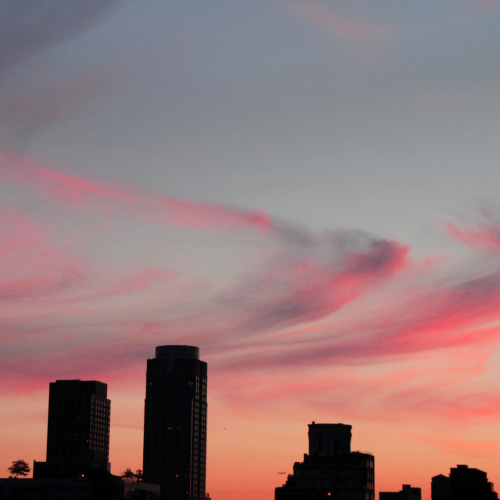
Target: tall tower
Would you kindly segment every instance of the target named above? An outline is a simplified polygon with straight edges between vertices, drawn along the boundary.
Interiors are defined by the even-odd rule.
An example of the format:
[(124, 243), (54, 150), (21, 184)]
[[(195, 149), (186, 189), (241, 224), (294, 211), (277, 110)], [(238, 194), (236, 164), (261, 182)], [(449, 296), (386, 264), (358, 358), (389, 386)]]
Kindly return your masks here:
[(161, 500), (205, 500), (206, 444), (207, 404), (207, 364), (199, 359), (199, 348), (191, 346), (168, 345), (156, 347), (155, 358), (147, 360), (144, 436), (143, 482), (161, 485)]
[(96, 381), (66, 380), (59, 380), (50, 383), (49, 398), (47, 449), (46, 462), (35, 462), (34, 477), (75, 477), (93, 470), (109, 471), (109, 462), (110, 401), (107, 397), (107, 384)]

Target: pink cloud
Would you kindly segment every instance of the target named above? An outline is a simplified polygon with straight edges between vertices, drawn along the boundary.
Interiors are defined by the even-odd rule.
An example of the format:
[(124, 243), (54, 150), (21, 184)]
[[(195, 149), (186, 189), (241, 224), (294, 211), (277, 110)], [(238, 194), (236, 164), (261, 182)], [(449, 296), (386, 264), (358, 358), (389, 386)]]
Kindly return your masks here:
[[(178, 224), (184, 227), (202, 227), (223, 228), (244, 226), (266, 228), (268, 248), (277, 248), (278, 260), (265, 258), (249, 279), (240, 280), (236, 288), (229, 287), (222, 294), (210, 296), (212, 287), (209, 282), (199, 304), (192, 302), (198, 293), (186, 292), (192, 287), (182, 274), (152, 265), (142, 265), (131, 272), (120, 270), (103, 272), (87, 262), (86, 279), (69, 293), (55, 297), (44, 295), (37, 307), (40, 316), (42, 306), (56, 319), (55, 324), (46, 324), (48, 330), (69, 317), (74, 322), (85, 322), (85, 315), (89, 313), (108, 330), (115, 330), (118, 324), (111, 318), (117, 299), (134, 294), (138, 297), (127, 309), (123, 322), (135, 326), (139, 336), (133, 333), (119, 342), (135, 350), (145, 336), (153, 343), (172, 329), (178, 338), (204, 339), (211, 337), (219, 346), (227, 337), (227, 331), (237, 331), (243, 337), (250, 334), (254, 336), (276, 326), (291, 325), (324, 317), (341, 308), (407, 266), (408, 247), (357, 232), (338, 233), (331, 237), (315, 238), (303, 231), (271, 222), (257, 213), (174, 200), (120, 185), (95, 182), (82, 177), (61, 174), (17, 153), (8, 152), (4, 154), (0, 172), (9, 181), (29, 186), (49, 196), (49, 200), (71, 207), (74, 213), (101, 211), (102, 206), (119, 217), (125, 207), (137, 220), (149, 220), (161, 224)], [(171, 308), (180, 301), (185, 294), (185, 305), (173, 308), (194, 317), (186, 321), (147, 312), (146, 303), (153, 304), (157, 311), (169, 304)], [(93, 325), (85, 336), (78, 335), (81, 345), (88, 345), (95, 337)], [(41, 283), (19, 282), (19, 289), (24, 290)], [(227, 314), (227, 296), (238, 305)], [(23, 325), (19, 329), (28, 336), (32, 325)], [(253, 297), (259, 297), (258, 314), (254, 310)], [(170, 285), (175, 278), (175, 289)], [(146, 302), (145, 293), (151, 294)], [(141, 324), (147, 325), (148, 334)], [(196, 307), (194, 314), (188, 310)], [(37, 254), (37, 246), (31, 250)]]
[[(305, 371), (317, 366), (374, 364), (382, 360), (399, 359), (418, 353), (469, 346), (490, 345), (498, 340), (499, 328), (481, 326), (496, 319), (500, 282), (493, 268), (491, 275), (460, 281), (454, 280), (448, 286), (412, 288), (403, 295), (394, 296), (378, 311), (361, 320), (347, 316), (328, 325), (315, 325), (310, 322), (325, 318), (368, 292), (374, 293), (381, 284), (395, 278), (406, 279), (400, 272), (412, 268), (407, 258), (408, 247), (366, 235), (345, 233), (326, 238), (298, 237), (280, 229), (268, 242), (278, 245), (277, 257), (266, 261), (249, 279), (241, 280), (236, 288), (227, 288), (223, 297), (206, 295), (196, 306), (186, 295), (182, 315), (150, 314), (141, 298), (148, 294), (148, 302), (159, 300), (156, 311), (162, 302), (171, 310), (178, 299), (170, 292), (186, 285), (182, 276), (161, 268), (144, 267), (129, 273), (110, 274), (93, 283), (86, 293), (74, 292), (61, 296), (61, 308), (53, 301), (51, 315), (61, 311), (75, 322), (85, 322), (85, 311), (92, 311), (101, 326), (83, 324), (53, 349), (46, 343), (42, 364), (24, 352), (23, 356), (30, 359), (31, 377), (48, 375), (56, 364), (65, 375), (71, 373), (80, 350), (90, 348), (93, 357), (78, 364), (83, 373), (110, 373), (119, 369), (124, 359), (135, 360), (144, 357), (145, 342), (150, 346), (156, 343), (186, 341), (209, 346), (214, 353), (225, 349), (228, 358), (218, 368), (224, 372), (258, 367), (275, 370), (285, 367), (300, 367)], [(133, 294), (140, 294), (120, 320), (101, 299), (114, 299)], [(17, 334), (31, 337), (44, 346), (45, 333), (27, 326), (17, 325)], [(45, 332), (50, 332), (51, 338), (58, 338), (60, 327), (46, 323)], [(2, 247), (7, 256), (16, 245), (6, 238)], [(109, 351), (117, 353), (116, 362), (104, 361)], [(427, 273), (439, 272), (435, 265)], [(45, 306), (51, 301), (43, 298)], [(99, 328), (106, 334), (98, 335)]]
[(338, 38), (351, 41), (370, 41), (386, 39), (391, 33), (390, 29), (371, 23), (365, 22), (359, 19), (342, 15), (325, 4), (318, 2), (303, 2), (294, 1), (285, 3), (290, 11), (299, 17), (321, 28), (330, 34)]
[(38, 224), (18, 212), (3, 206), (4, 215), (0, 216), (0, 273), (2, 277), (0, 284), (0, 301), (22, 298), (31, 298), (52, 293), (72, 285), (81, 279), (84, 271), (83, 266), (76, 260), (49, 242), (47, 232)]
[(462, 9), (459, 16), (456, 16), (460, 22), (470, 22), (476, 20), (478, 16), (480, 16), (488, 13), (498, 5), (498, 0), (476, 0), (465, 5), (465, 9)]
[(5, 180), (31, 186), (37, 191), (41, 191), (52, 200), (62, 202), (70, 206), (74, 205), (80, 208), (103, 209), (111, 210), (110, 204), (121, 209), (126, 209), (133, 217), (154, 222), (182, 227), (207, 229), (216, 228), (253, 227), (260, 231), (271, 229), (271, 225), (268, 217), (260, 212), (234, 209), (201, 203), (196, 203), (175, 199), (119, 184), (90, 181), (82, 177), (58, 173), (54, 169), (42, 166), (41, 162), (11, 150), (3, 150), (0, 155), (0, 172)]
[(484, 9), (488, 9), (495, 5), (497, 2), (497, 0), (482, 0), (481, 3), (481, 7)]
[(296, 365), (285, 371), (278, 367), (262, 370), (249, 368), (236, 374), (224, 367), (217, 367), (212, 372), (211, 380), (212, 388), (220, 395), (224, 395), (224, 403), (231, 408), (257, 408), (257, 412), (272, 408), (275, 413), (288, 414), (306, 406), (310, 414), (334, 414), (338, 417), (361, 419), (369, 414), (371, 421), (385, 422), (398, 421), (403, 415), (406, 421), (419, 421), (423, 418), (454, 420), (448, 412), (457, 389), (463, 382), (473, 380), (477, 374), (462, 364), (454, 362), (452, 357), (442, 358), (440, 363), (435, 363), (439, 356), (430, 354), (422, 360), (393, 366), (389, 364), (379, 365), (369, 372), (365, 366), (351, 366), (349, 370), (337, 363), (331, 363), (327, 370), (313, 362), (309, 365)]
[[(129, 273), (119, 273), (106, 275), (105, 279), (98, 280), (96, 276), (93, 287), (87, 287), (83, 293), (79, 291), (67, 296), (54, 298), (57, 304), (64, 304), (88, 302), (109, 298), (115, 298), (150, 291), (156, 287), (168, 286), (175, 278), (176, 273), (164, 269), (142, 268)], [(46, 298), (45, 303), (50, 302)]]
[[(309, 363), (292, 362), (285, 371), (279, 366), (246, 366), (240, 367), (219, 365), (212, 360), (211, 386), (228, 407), (236, 411), (243, 406), (254, 413), (271, 412), (281, 418), (293, 413), (306, 411), (307, 415), (334, 415), (338, 418), (365, 420), (368, 414), (371, 423), (381, 423), (400, 422), (402, 418), (409, 425), (423, 420), (451, 424), (479, 422), (493, 422), (498, 416), (498, 394), (494, 387), (486, 391), (470, 392), (487, 359), (491, 354), (491, 347), (474, 345), (453, 349), (447, 353), (429, 352), (424, 355), (408, 357), (404, 363), (370, 362), (350, 366), (348, 370), (334, 359), (326, 368), (309, 358)], [(302, 356), (308, 359), (308, 352), (304, 347)], [(259, 348), (259, 355), (266, 356), (266, 351)], [(225, 357), (231, 357), (233, 353), (226, 353)]]
[(355, 232), (351, 234), (341, 232), (334, 235), (317, 238), (308, 237), (307, 242), (297, 242), (285, 234), (282, 238), (283, 250), (275, 259), (271, 259), (258, 273), (246, 280), (241, 281), (236, 288), (228, 291), (219, 300), (222, 306), (230, 307), (234, 304), (238, 304), (240, 319), (232, 328), (238, 331), (256, 333), (323, 318), (333, 313), (366, 293), (398, 272), (410, 266), (407, 257), (409, 249), (397, 243), (375, 238), (369, 235)]
[[(479, 278), (464, 280), (453, 285), (405, 292), (405, 296), (393, 297), (394, 306), (386, 305), (375, 317), (371, 316), (365, 320), (348, 319), (333, 325), (331, 329), (319, 326), (312, 338), (306, 331), (293, 336), (293, 330), (286, 336), (273, 336), (263, 340), (261, 346), (267, 350), (253, 353), (249, 351), (240, 358), (233, 359), (231, 365), (243, 369), (249, 366), (271, 367), (324, 365), (334, 363), (348, 364), (374, 362), (418, 353), (462, 346), (489, 345), (497, 342), (500, 337), (500, 326), (484, 326), (499, 319), (498, 305), (500, 301), (500, 270), (493, 269), (491, 274)], [(265, 308), (260, 314), (266, 316)], [(314, 320), (321, 315), (309, 317)], [(294, 323), (301, 317), (296, 315)]]
[[(132, 217), (132, 221), (192, 228), (267, 228), (258, 234), (260, 255), (250, 265), (235, 258), (236, 276), (217, 288), (219, 273), (191, 279), (170, 263), (167, 252), (158, 260), (143, 260), (119, 240), (106, 240), (114, 250), (113, 257), (126, 263), (100, 273), (99, 250), (95, 262), (68, 254), (51, 241), (41, 225), (23, 216), (1, 218), (0, 265), (12, 271), (12, 282), (20, 286), (0, 320), (2, 331), (8, 331), (0, 364), (2, 376), (13, 392), (23, 386), (37, 391), (56, 378), (99, 378), (118, 381), (123, 377), (143, 377), (144, 360), (152, 355), (155, 344), (190, 342), (201, 346), (211, 359), (212, 379), (223, 401), (241, 405), (272, 405), (275, 400), (305, 402), (319, 414), (336, 409), (344, 415), (359, 418), (368, 411), (376, 418), (388, 418), (386, 407), (396, 415), (408, 410), (445, 419), (452, 408), (465, 408), (474, 399), (484, 419), (497, 414), (497, 402), (493, 396), (459, 401), (449, 397), (443, 407), (437, 403), (442, 384), (462, 384), (461, 375), (454, 370), (450, 376), (436, 371), (437, 383), (432, 383), (414, 366), (407, 370), (391, 368), (391, 361), (419, 359), (433, 352), (464, 352), (459, 366), (468, 366), (467, 378), (478, 377), (487, 357), (478, 356), (477, 349), (494, 345), (500, 336), (495, 324), (500, 296), (500, 268), (495, 264), (481, 276), (465, 273), (456, 276), (438, 260), (431, 258), (416, 264), (409, 259), (409, 248), (399, 243), (356, 231), (337, 231), (319, 237), (287, 224), (258, 218), (251, 212), (180, 201), (124, 186), (63, 174), (20, 155), (7, 155), (0, 171), (4, 178), (48, 196), (50, 206), (67, 208), (72, 222), (81, 215), (90, 218), (104, 207), (115, 217)], [(354, 316), (356, 301), (373, 298), (381, 306)], [(387, 362), (386, 372), (366, 379), (358, 370)], [(29, 307), (30, 317), (19, 316), (25, 296), (38, 297)], [(283, 368), (297, 372), (292, 378), (278, 376)], [(349, 395), (355, 390), (364, 402), (353, 404)], [(53, 277), (56, 294), (49, 293), (51, 284), (42, 280)], [(327, 366), (330, 374), (319, 379), (317, 374)], [(15, 258), (30, 265), (6, 265)], [(80, 263), (79, 274), (71, 275), (75, 261)], [(358, 373), (345, 376), (345, 364)], [(241, 389), (242, 380), (248, 380), (248, 388)], [(261, 375), (247, 378), (258, 369)], [(100, 242), (100, 232), (91, 237)]]
[(449, 221), (446, 226), (450, 234), (467, 245), (472, 245), (487, 251), (495, 251), (500, 249), (500, 228), (498, 223), (481, 224), (478, 229), (461, 229)]
[(442, 410), (450, 419), (454, 419), (470, 421), (476, 421), (490, 419), (496, 422), (500, 415), (500, 393), (497, 391), (480, 391), (482, 392), (469, 393), (463, 394), (447, 401)]

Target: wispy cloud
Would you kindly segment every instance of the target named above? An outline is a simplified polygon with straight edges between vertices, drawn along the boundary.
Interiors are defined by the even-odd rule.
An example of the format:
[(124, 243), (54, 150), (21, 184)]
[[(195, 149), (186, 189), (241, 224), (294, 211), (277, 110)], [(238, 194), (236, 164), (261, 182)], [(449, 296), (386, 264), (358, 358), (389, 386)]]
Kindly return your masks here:
[(246, 353), (241, 357), (233, 358), (232, 365), (241, 369), (251, 366), (270, 367), (283, 367), (341, 364), (370, 363), (427, 351), (464, 346), (496, 343), (500, 337), (500, 326), (483, 327), (498, 320), (498, 303), (500, 299), (500, 280), (498, 274), (460, 283), (453, 287), (420, 292), (416, 298), (399, 296), (393, 297), (394, 303), (376, 316), (361, 320), (350, 318), (347, 323), (338, 323), (332, 328), (320, 328), (312, 340), (306, 335), (296, 335), (293, 342), (269, 339), (262, 343), (268, 348), (264, 352), (260, 349)]
[(2, 278), (0, 285), (0, 302), (18, 299), (33, 298), (70, 287), (74, 283), (82, 278), (83, 266), (77, 260), (66, 254), (51, 242), (42, 227), (17, 211), (4, 206), (0, 220), (0, 274)]
[(483, 11), (488, 11), (493, 8), (493, 7), (498, 6), (498, 0), (481, 0), (480, 2), (480, 6)]
[(21, 0), (14, 2), (0, 1), (0, 17), (3, 27), (0, 36), (0, 132), (0, 145), (23, 146), (34, 132), (54, 121), (65, 117), (84, 103), (108, 90), (109, 86), (106, 70), (100, 75), (91, 76), (83, 74), (65, 79), (51, 78), (46, 70), (32, 73), (32, 69), (22, 77), (10, 78), (11, 71), (18, 71), (20, 65), (34, 58), (45, 49), (78, 35), (103, 18), (117, 2), (113, 0), (104, 0), (97, 2), (89, 2), (85, 0), (42, 0), (35, 2), (28, 0)]
[[(488, 422), (498, 414), (498, 396), (490, 387), (479, 390), (475, 384), (499, 340), (500, 261), (497, 256), (499, 225), (492, 210), (486, 220), (469, 229), (449, 222), (448, 244), (466, 243), (479, 265), (435, 258), (415, 263), (406, 244), (351, 229), (337, 230), (319, 236), (290, 222), (274, 219), (259, 212), (179, 200), (128, 186), (65, 173), (62, 166), (55, 167), (12, 151), (3, 153), (0, 174), (2, 185), (23, 193), (16, 206), (4, 204), (0, 227), (0, 270), (5, 278), (0, 285), (0, 328), (3, 333), (0, 372), (12, 391), (41, 389), (53, 378), (101, 378), (109, 381), (136, 377), (156, 344), (188, 342), (201, 346), (211, 362), (211, 383), (223, 404), (262, 408), (281, 403), (281, 412), (305, 404), (319, 414), (334, 413), (359, 420), (368, 412), (375, 421), (389, 421), (405, 414), (451, 421), (458, 412), (463, 422), (481, 419)], [(173, 229), (181, 234), (204, 238), (202, 244), (183, 249), (180, 267), (169, 237)], [(142, 255), (144, 238), (150, 246), (162, 242), (158, 251)], [(45, 209), (58, 217), (43, 218)], [(373, 307), (358, 306), (368, 301)], [(94, 230), (81, 232), (86, 225)], [(349, 397), (355, 390), (358, 400)]]
[(3, 27), (0, 37), (0, 45), (3, 49), (0, 55), (0, 73), (4, 67), (17, 63), (48, 46), (58, 43), (79, 33), (98, 20), (114, 5), (116, 5), (116, 0), (104, 0), (97, 2), (89, 2), (85, 0), (42, 0), (35, 2), (28, 0), (18, 0), (14, 2), (4, 1), (0, 3), (0, 17), (3, 21)]
[(486, 216), (483, 221), (480, 222), (476, 228), (461, 228), (449, 221), (446, 225), (450, 233), (459, 240), (468, 245), (473, 245), (487, 251), (498, 251), (500, 248), (500, 225), (498, 221), (492, 220), (490, 216)]
[[(33, 159), (12, 151), (3, 153), (0, 171), (3, 182), (21, 190), (29, 189), (41, 205), (57, 210), (59, 223), (55, 225), (50, 246), (39, 234), (43, 229), (34, 213), (29, 224), (6, 218), (2, 248), (5, 262), (13, 276), (3, 292), (12, 300), (3, 310), (4, 318), (12, 318), (21, 306), (20, 299), (31, 297), (29, 318), (20, 319), (15, 327), (17, 335), (36, 338), (37, 350), (45, 344), (42, 374), (52, 365), (46, 360), (60, 358), (61, 349), (67, 346), (65, 361), (56, 363), (60, 370), (70, 370), (77, 351), (70, 346), (90, 346), (98, 336), (98, 326), (109, 333), (99, 339), (99, 350), (119, 343), (122, 355), (141, 356), (136, 350), (147, 334), (151, 343), (157, 342), (171, 331), (175, 331), (174, 336), (201, 340), (210, 336), (218, 347), (229, 341), (262, 335), (269, 331), (322, 318), (340, 309), (406, 267), (408, 247), (357, 231), (342, 231), (319, 237), (283, 221), (272, 220), (261, 213), (172, 199), (127, 186), (102, 182), (60, 173)], [(206, 234), (208, 238), (229, 230), (248, 239), (250, 229), (259, 243), (259, 253), (252, 263), (235, 261), (230, 265), (237, 270), (238, 279), (226, 277), (227, 284), (221, 291), (208, 266), (203, 286), (196, 285), (200, 278), (189, 277), (179, 269), (172, 270), (168, 252), (162, 255), (162, 260), (133, 256), (135, 244), (112, 240), (103, 250), (116, 256), (114, 264), (103, 272), (99, 263), (99, 251), (94, 249), (90, 258), (86, 247), (127, 219), (127, 232), (147, 221), (154, 235), (159, 227), (174, 227)], [(103, 212), (109, 214), (107, 225), (94, 225), (94, 232), (81, 236), (82, 229), (74, 226), (76, 220), (101, 220)], [(60, 224), (72, 219), (73, 231), (61, 233)], [(30, 373), (36, 374), (38, 365), (36, 356), (30, 364)], [(43, 280), (37, 267), (32, 269), (28, 262), (41, 262)], [(96, 370), (96, 364), (90, 360), (82, 370)], [(132, 267), (119, 264), (123, 260), (136, 262)], [(47, 343), (48, 338), (58, 338), (57, 343)], [(6, 351), (5, 356), (15, 357), (12, 351)], [(78, 246), (71, 242), (73, 238), (80, 242)], [(50, 280), (50, 265), (54, 269)]]
[(243, 305), (247, 312), (247, 321), (238, 328), (244, 331), (259, 331), (312, 321), (329, 315), (362, 295), (382, 281), (389, 278), (407, 265), (408, 248), (397, 243), (379, 239), (367, 234), (355, 231), (340, 231), (333, 234), (316, 238), (304, 238), (307, 243), (297, 243), (285, 237), (281, 243), (284, 250), (267, 264), (268, 270), (264, 268), (252, 278), (239, 284), (236, 289), (229, 290), (226, 298), (221, 298), (222, 304), (230, 308), (235, 304)]
[(291, 1), (284, 3), (290, 11), (298, 17), (311, 24), (318, 27), (327, 33), (338, 39), (354, 42), (374, 43), (384, 41), (392, 35), (392, 30), (386, 26), (382, 26), (371, 22), (367, 22), (353, 16), (342, 14), (330, 6), (323, 2), (303, 1)]
[(38, 193), (42, 193), (51, 200), (68, 205), (86, 209), (107, 211), (106, 206), (110, 209), (117, 207), (124, 210), (132, 217), (183, 227), (204, 228), (216, 228), (248, 226), (262, 230), (269, 229), (270, 221), (263, 212), (241, 210), (175, 199), (123, 185), (91, 181), (83, 177), (64, 174), (43, 165), (44, 164), (15, 151), (3, 149), (0, 153), (0, 171), (6, 181), (15, 182), (30, 186)]

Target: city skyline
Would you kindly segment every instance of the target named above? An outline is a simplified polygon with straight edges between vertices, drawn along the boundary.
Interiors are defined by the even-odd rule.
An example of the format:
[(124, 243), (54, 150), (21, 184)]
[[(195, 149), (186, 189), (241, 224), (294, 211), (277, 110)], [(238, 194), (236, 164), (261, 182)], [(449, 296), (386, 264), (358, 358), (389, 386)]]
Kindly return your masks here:
[(281, 0), (186, 2), (115, 0), (0, 0), (0, 301), (0, 378), (2, 443), (0, 461), (7, 467), (14, 459), (44, 460), (48, 382), (65, 379), (104, 380), (113, 406), (109, 459), (114, 474), (142, 467), (144, 362), (159, 344), (198, 345), (209, 368), (207, 489), (214, 500), (269, 500), (305, 448), (304, 422), (349, 422), (356, 430), (352, 447), (375, 455), (377, 462), (377, 491), (397, 491), (403, 483), (422, 487), (422, 500), (430, 500), (430, 477), (463, 462), (486, 472), (490, 481), (500, 485), (499, 377), (500, 211), (498, 60), (500, 3), (493, 0), (447, 0), (429, 5), (397, 1)]
[[(199, 347), (183, 345), (156, 346), (155, 357), (147, 360), (145, 409), (144, 414), (144, 440), (143, 469), (136, 471), (137, 482), (133, 489), (143, 490), (156, 498), (211, 498), (205, 489), (207, 396), (206, 392), (207, 364), (199, 359)], [(110, 401), (107, 397), (107, 383), (73, 379), (50, 382), (46, 462), (33, 462), (33, 479), (27, 477), (31, 468), (24, 459), (17, 460), (26, 466), (26, 472), (11, 471), (9, 479), (1, 478), (0, 494), (17, 497), (37, 491), (43, 495), (50, 491), (57, 496), (71, 494), (88, 496), (101, 495), (111, 498), (128, 498), (120, 484), (120, 476), (110, 476), (109, 451)], [(275, 489), (275, 498), (294, 498), (308, 500), (315, 498), (374, 498), (375, 467), (373, 455), (351, 450), (352, 425), (340, 423), (317, 423), (313, 421), (308, 427), (309, 454), (304, 454), (304, 462), (294, 462), (293, 474), (289, 474), (285, 484)], [(493, 499), (498, 497), (484, 471), (461, 464), (451, 468), (449, 477), (440, 474), (432, 478), (432, 500), (463, 498), (464, 500)], [(421, 500), (421, 488), (403, 484), (399, 492), (379, 492), (380, 498), (399, 498), (409, 500)], [(94, 484), (99, 474), (104, 474), (109, 481)], [(122, 485), (127, 483), (129, 469), (122, 473)], [(80, 478), (87, 476), (91, 477), (89, 485), (82, 484)], [(19, 476), (26, 480), (10, 482)]]

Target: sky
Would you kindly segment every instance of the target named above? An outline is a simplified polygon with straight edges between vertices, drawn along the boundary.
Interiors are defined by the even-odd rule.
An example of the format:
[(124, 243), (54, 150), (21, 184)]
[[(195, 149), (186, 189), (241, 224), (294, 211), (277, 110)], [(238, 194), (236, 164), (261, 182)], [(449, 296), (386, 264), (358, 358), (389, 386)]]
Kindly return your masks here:
[(0, 464), (5, 476), (12, 459), (45, 460), (48, 383), (60, 378), (105, 381), (112, 402), (110, 456), (113, 474), (142, 467), (142, 437), (146, 362), (158, 344), (199, 345), (202, 359), (209, 364), (207, 490), (214, 500), (273, 500), (275, 489), (307, 451), (307, 425), (313, 421), (353, 425), (352, 449), (375, 454), (376, 491), (398, 491), (403, 483), (421, 487), (424, 500), (430, 500), (430, 478), (462, 463), (484, 470), (500, 486), (500, 367), (500, 224), (499, 189), (500, 67), (498, 63), (500, 4), (495, 0), (443, 0), (436, 2), (309, 0), (213, 0), (209, 2), (149, 0), (0, 0), (0, 354)]

